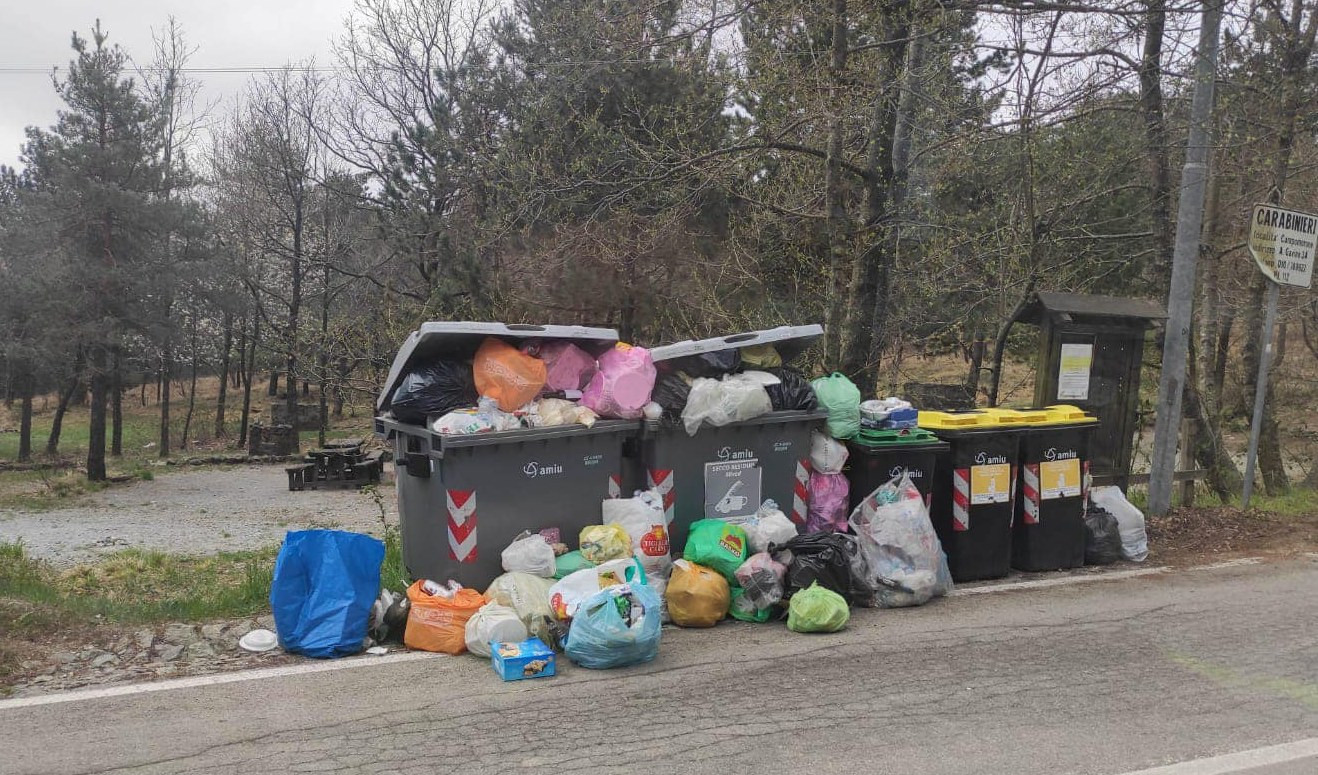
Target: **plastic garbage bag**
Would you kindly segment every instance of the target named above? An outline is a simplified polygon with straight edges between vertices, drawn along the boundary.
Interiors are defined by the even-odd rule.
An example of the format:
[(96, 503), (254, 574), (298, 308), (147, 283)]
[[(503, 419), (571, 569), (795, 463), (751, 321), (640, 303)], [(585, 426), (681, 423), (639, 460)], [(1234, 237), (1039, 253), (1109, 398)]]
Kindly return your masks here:
[(946, 595), (952, 588), (952, 581), (943, 549), (930, 521), (924, 500), (906, 472), (878, 488), (864, 499), (851, 514), (849, 522), (865, 558), (875, 595), (875, 605), (890, 608), (921, 605), (933, 598)]
[(787, 625), (789, 630), (800, 633), (836, 632), (845, 628), (849, 621), (850, 613), (846, 600), (839, 594), (816, 583), (794, 595), (789, 603)]
[(674, 563), (666, 594), (668, 612), (674, 624), (684, 627), (712, 627), (727, 616), (730, 603), (730, 587), (727, 580), (717, 572), (709, 568), (683, 559)]
[(460, 361), (439, 360), (422, 366), (408, 373), (399, 384), (391, 398), (391, 410), (395, 418), (401, 422), (424, 425), (429, 415), (441, 415), (460, 408), (474, 406), (478, 397), (470, 364)]
[(772, 411), (772, 405), (765, 387), (755, 378), (742, 374), (733, 374), (718, 380), (698, 378), (692, 384), (687, 403), (682, 413), (683, 424), (688, 434), (694, 437), (703, 422), (718, 427), (755, 418)]
[(829, 531), (841, 532), (847, 529), (847, 509), (849, 501), (849, 479), (840, 473), (826, 473), (812, 472), (810, 476), (810, 485), (808, 512), (805, 526), (806, 532)]
[(570, 574), (578, 570), (595, 567), (597, 564), (586, 560), (579, 550), (574, 550), (566, 553), (555, 558), (555, 564), (556, 568), (554, 578), (561, 579)]
[(481, 396), (492, 398), (504, 412), (512, 412), (535, 399), (546, 384), (546, 367), (543, 361), (520, 351), (503, 340), (488, 336), (482, 343), (475, 356), (473, 363), (473, 370), (476, 387)]
[(1122, 545), (1122, 555), (1125, 559), (1140, 562), (1144, 561), (1148, 555), (1148, 547), (1145, 520), (1143, 513), (1129, 502), (1119, 488), (1115, 486), (1092, 487), (1090, 496), (1093, 503), (1113, 515), (1118, 522)]
[(516, 415), (500, 410), (493, 398), (483, 397), (478, 400), (477, 407), (455, 410), (436, 419), (430, 426), (437, 433), (459, 435), (514, 430), (522, 427), (522, 423)]
[(508, 572), (523, 572), (546, 578), (553, 577), (556, 570), (556, 558), (552, 547), (543, 536), (523, 531), (501, 553), (502, 568)]
[(624, 529), (630, 538), (632, 553), (641, 563), (648, 576), (665, 575), (672, 564), (667, 522), (663, 507), (662, 495), (652, 491), (639, 491), (631, 498), (605, 499), (602, 504), (602, 515), (605, 525), (615, 524)]
[(588, 408), (566, 399), (547, 398), (538, 400), (534, 405), (535, 413), (539, 418), (539, 427), (548, 427), (577, 424), (587, 427), (592, 427), (598, 419), (597, 415)]
[(846, 445), (814, 429), (811, 433), (811, 447), (810, 458), (813, 471), (823, 474), (841, 474), (849, 456)]
[(783, 363), (781, 356), (773, 344), (761, 344), (741, 348), (740, 353), (741, 362), (746, 365), (760, 368), (781, 367)]
[(675, 369), (697, 378), (718, 378), (736, 371), (742, 362), (740, 352), (736, 347), (693, 355), (675, 359), (671, 362)]
[(781, 382), (777, 385), (767, 386), (765, 389), (770, 398), (773, 411), (785, 411), (789, 410), (810, 411), (818, 409), (818, 400), (808, 380), (798, 372), (789, 368), (765, 368), (768, 372), (778, 377)]
[(622, 584), (598, 591), (581, 603), (580, 612), (573, 619), (565, 644), (565, 654), (580, 666), (593, 669), (604, 669), (627, 666), (652, 661), (658, 654), (662, 628), (658, 595), (646, 585)]
[(766, 500), (755, 515), (742, 525), (747, 534), (750, 554), (767, 551), (771, 545), (784, 543), (795, 537), (798, 533), (797, 527), (778, 507), (774, 500)]
[(732, 584), (736, 571), (747, 558), (749, 540), (745, 531), (742, 527), (719, 520), (704, 519), (691, 523), (683, 556), (686, 560), (715, 570)]
[(738, 569), (735, 574), (735, 581), (749, 599), (751, 607), (766, 609), (777, 603), (783, 598), (784, 590), (783, 584), (787, 570), (785, 566), (773, 559), (769, 553), (761, 552), (751, 556)]
[(404, 640), (407, 648), (459, 655), (466, 650), (466, 623), (487, 601), (483, 594), (473, 589), (462, 587), (453, 582), (444, 588), (428, 580), (418, 580), (406, 591), (411, 604)]
[(487, 657), (491, 655), (490, 642), (501, 643), (511, 642), (518, 643), (527, 639), (529, 631), (515, 610), (491, 601), (479, 609), (466, 621), (464, 638), (467, 650), (478, 656)]
[(371, 608), (370, 615), (369, 636), (378, 643), (393, 641), (401, 643), (405, 629), (407, 615), (410, 603), (404, 594), (387, 589), (381, 589), (379, 596)]
[(549, 590), (549, 603), (556, 617), (561, 620), (571, 619), (575, 614), (580, 603), (595, 592), (610, 586), (627, 583), (644, 585), (648, 583), (643, 567), (632, 557), (608, 561), (597, 566), (577, 571), (556, 582)]
[(1115, 516), (1099, 506), (1090, 506), (1083, 517), (1086, 531), (1085, 548), (1085, 565), (1102, 565), (1115, 563), (1121, 559), (1123, 548), (1119, 524)]
[(579, 546), (583, 558), (598, 565), (607, 561), (627, 558), (631, 556), (631, 539), (626, 530), (618, 524), (590, 525), (582, 529), (579, 535)]
[(566, 341), (549, 341), (540, 346), (538, 356), (544, 361), (546, 368), (545, 388), (552, 391), (582, 390), (589, 382), (597, 368), (595, 358), (573, 343)]
[(513, 609), (521, 620), (530, 636), (537, 637), (551, 645), (558, 641), (553, 629), (555, 616), (549, 601), (553, 580), (525, 573), (513, 572), (502, 574), (494, 579), (484, 593), (488, 601)]
[(844, 374), (836, 373), (815, 379), (811, 383), (821, 408), (828, 412), (827, 430), (830, 435), (837, 439), (847, 439), (856, 435), (860, 429), (860, 390)]
[(773, 607), (758, 608), (742, 588), (732, 586), (729, 615), (740, 621), (755, 623), (767, 622), (773, 615)]
[(774, 559), (787, 566), (785, 581), (785, 595), (790, 596), (816, 582), (842, 595), (852, 604), (866, 606), (871, 605), (874, 594), (864, 556), (855, 537), (844, 533), (816, 532), (800, 535), (773, 551)]
[(681, 373), (673, 372), (659, 375), (652, 393), (652, 400), (662, 407), (664, 417), (671, 420), (680, 418), (687, 404), (690, 391), (690, 379)]
[(583, 392), (582, 403), (602, 417), (626, 419), (641, 419), (643, 407), (648, 403), (656, 381), (657, 371), (649, 351), (644, 348), (619, 343), (599, 357), (597, 371)]
[(286, 651), (316, 658), (331, 658), (359, 653), (367, 637), (371, 611), (380, 590), (380, 567), (384, 557), (384, 543), (370, 536), (338, 530), (288, 531), (276, 560), (269, 597), (279, 642)]

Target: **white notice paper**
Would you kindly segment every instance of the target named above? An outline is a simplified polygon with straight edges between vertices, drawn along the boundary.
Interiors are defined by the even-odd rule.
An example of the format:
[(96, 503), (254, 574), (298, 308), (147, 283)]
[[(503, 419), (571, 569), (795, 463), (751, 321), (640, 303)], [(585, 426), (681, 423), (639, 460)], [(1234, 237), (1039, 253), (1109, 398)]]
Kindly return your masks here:
[(1062, 344), (1059, 371), (1057, 396), (1058, 400), (1087, 400), (1093, 356), (1093, 344)]

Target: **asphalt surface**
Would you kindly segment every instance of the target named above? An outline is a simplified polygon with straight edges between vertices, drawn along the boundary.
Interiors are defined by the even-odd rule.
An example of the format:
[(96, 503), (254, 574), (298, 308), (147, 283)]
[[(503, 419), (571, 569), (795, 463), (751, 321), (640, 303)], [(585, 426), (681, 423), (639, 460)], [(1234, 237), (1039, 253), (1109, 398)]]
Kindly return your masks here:
[[(865, 773), (913, 775), (1112, 775), (1318, 736), (1318, 563), (1311, 558), (1274, 564), (1172, 573), (1115, 581), (949, 598), (918, 610), (857, 611), (848, 630), (832, 635), (795, 635), (780, 625), (723, 624), (711, 631), (665, 630), (660, 659), (645, 666), (597, 673), (561, 663), (559, 677), (502, 684), (481, 659), (446, 657), (226, 684), (0, 710), (0, 773), (248, 773), (353, 772), (396, 773), (620, 772), (695, 775), (706, 773)], [(1229, 770), (1254, 775), (1318, 773), (1318, 759)]]

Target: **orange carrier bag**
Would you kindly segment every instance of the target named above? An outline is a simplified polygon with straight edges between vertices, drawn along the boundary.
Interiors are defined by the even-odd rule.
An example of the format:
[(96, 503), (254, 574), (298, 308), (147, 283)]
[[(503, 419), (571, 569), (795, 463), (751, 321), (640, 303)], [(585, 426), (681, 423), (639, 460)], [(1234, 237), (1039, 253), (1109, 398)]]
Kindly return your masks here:
[(475, 385), (480, 395), (494, 399), (502, 411), (513, 412), (536, 398), (544, 387), (547, 379), (547, 368), (545, 362), (522, 352), (500, 339), (489, 337), (483, 341), (474, 358), (473, 367)]
[(423, 581), (417, 581), (407, 589), (410, 606), (403, 643), (409, 648), (457, 655), (466, 651), (465, 630), (468, 619), (487, 602), (486, 598), (475, 589), (463, 588), (457, 591), (452, 598), (428, 594), (421, 589)]

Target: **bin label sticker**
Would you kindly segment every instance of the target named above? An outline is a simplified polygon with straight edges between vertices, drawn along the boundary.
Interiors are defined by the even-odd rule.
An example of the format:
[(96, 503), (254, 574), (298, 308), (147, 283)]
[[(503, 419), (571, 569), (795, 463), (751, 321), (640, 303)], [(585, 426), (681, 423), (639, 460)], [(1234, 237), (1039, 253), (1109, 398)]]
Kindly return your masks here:
[(780, 440), (775, 442), (773, 446), (773, 451), (776, 453), (783, 453), (790, 452), (792, 448), (792, 442)]
[(756, 514), (762, 499), (762, 470), (758, 464), (758, 459), (706, 463), (704, 479), (704, 514), (706, 518), (737, 522), (742, 522)]
[(1042, 500), (1048, 500), (1072, 497), (1078, 497), (1081, 493), (1080, 462), (1078, 458), (1071, 458), (1058, 460), (1044, 461), (1040, 463), (1039, 468), (1040, 487)]
[(970, 496), (970, 505), (983, 505), (1008, 502), (1011, 498), (1010, 465), (1005, 462), (986, 465), (976, 465), (971, 467)]
[(1058, 400), (1088, 400), (1090, 378), (1093, 361), (1093, 344), (1067, 343), (1061, 345), (1058, 379), (1057, 396)]
[(585, 467), (591, 467), (599, 465), (603, 462), (603, 455), (599, 454), (583, 456), (582, 462)]

